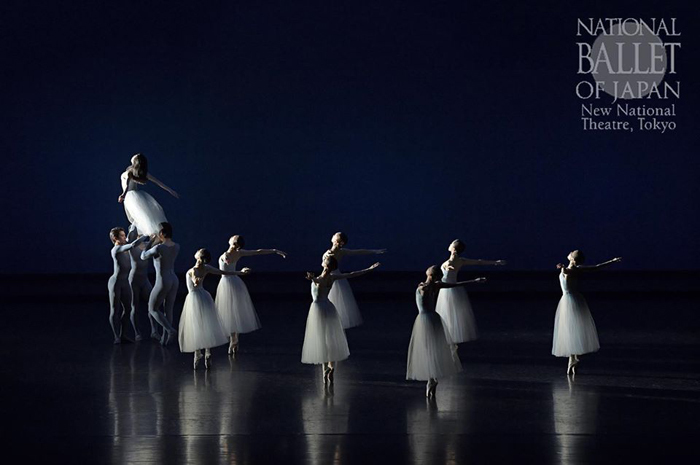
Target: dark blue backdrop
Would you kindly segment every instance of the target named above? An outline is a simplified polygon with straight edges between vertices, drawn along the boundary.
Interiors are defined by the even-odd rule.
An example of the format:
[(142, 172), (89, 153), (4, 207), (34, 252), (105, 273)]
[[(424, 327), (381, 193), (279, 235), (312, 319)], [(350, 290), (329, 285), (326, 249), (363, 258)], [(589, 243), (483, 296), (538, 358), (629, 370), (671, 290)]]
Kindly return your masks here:
[[(585, 249), (592, 260), (622, 255), (627, 269), (697, 269), (698, 131), (698, 8), (690, 2), (548, 2), (489, 5), (463, 1), (416, 4), (387, 0), (371, 2), (166, 2), (66, 5), (61, 2), (3, 2), (1, 14), (2, 87), (3, 227), (4, 258), (0, 272), (97, 272), (110, 270), (108, 229), (127, 224), (119, 196), (119, 175), (137, 150), (149, 155), (152, 173), (181, 193), (179, 202), (151, 185), (148, 189), (163, 205), (185, 254), (179, 266), (186, 269), (196, 248), (205, 246), (220, 254), (230, 234), (245, 234), (249, 247), (275, 247), (291, 252), (286, 262), (270, 256), (248, 264), (261, 270), (295, 270), (316, 267), (333, 231), (347, 231), (351, 247), (385, 247), (392, 253), (382, 258), (389, 270), (418, 270), (445, 259), (448, 242), (457, 236), (468, 242), (468, 256), (509, 259), (511, 269), (549, 269), (574, 248)], [(576, 64), (576, 17), (616, 17), (678, 17), (682, 43), (677, 65), (682, 86), (677, 130), (671, 134), (583, 132), (579, 121), (580, 103), (574, 93)], [(348, 269), (370, 264), (371, 258), (346, 263)]]

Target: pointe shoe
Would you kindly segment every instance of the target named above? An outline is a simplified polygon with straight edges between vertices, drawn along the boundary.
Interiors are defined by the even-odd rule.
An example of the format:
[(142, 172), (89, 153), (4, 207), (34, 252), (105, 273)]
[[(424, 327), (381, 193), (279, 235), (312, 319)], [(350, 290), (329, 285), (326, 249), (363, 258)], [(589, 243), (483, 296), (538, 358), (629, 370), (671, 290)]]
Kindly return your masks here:
[(328, 381), (329, 385), (332, 385), (334, 381), (334, 367), (329, 369), (328, 377)]
[(576, 366), (577, 366), (579, 362), (576, 358), (575, 360), (569, 362), (567, 369), (567, 375), (575, 374), (576, 372)]
[[(198, 358), (195, 354), (195, 356), (193, 366), (194, 369), (196, 370), (200, 364), (203, 357), (201, 354)], [(205, 367), (206, 365), (206, 360), (205, 362)]]
[(326, 367), (323, 371), (323, 383), (325, 384), (329, 384), (330, 382), (330, 377), (331, 369)]
[(122, 341), (120, 337), (118, 337), (114, 339), (113, 343), (114, 345), (118, 345), (122, 343)]
[(206, 370), (209, 370), (211, 367), (211, 355), (207, 355), (205, 358), (204, 365)]
[(139, 334), (138, 333), (135, 337), (135, 342), (139, 342), (143, 340), (143, 337)]
[(156, 340), (156, 341), (160, 341), (161, 337), (161, 335), (156, 331), (152, 331), (150, 335), (150, 338)]

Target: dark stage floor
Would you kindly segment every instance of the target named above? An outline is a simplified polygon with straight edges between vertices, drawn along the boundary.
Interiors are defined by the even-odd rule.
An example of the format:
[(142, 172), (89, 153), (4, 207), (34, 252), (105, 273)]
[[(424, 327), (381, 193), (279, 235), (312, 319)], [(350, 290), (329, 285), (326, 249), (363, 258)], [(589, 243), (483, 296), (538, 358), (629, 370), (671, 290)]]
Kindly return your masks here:
[(407, 293), (380, 294), (361, 291), (368, 281), (358, 283), (358, 299), (366, 325), (347, 331), (352, 357), (338, 366), (333, 391), (324, 389), (319, 368), (300, 364), (300, 350), (310, 297), (294, 293), (264, 294), (251, 289), (264, 329), (241, 338), (241, 354), (234, 360), (227, 357), (225, 348), (215, 349), (213, 370), (193, 372), (191, 355), (150, 342), (112, 346), (106, 298), (62, 295), (16, 296), (3, 302), (4, 323), (1, 327), (3, 455), (22, 458), (22, 462), (78, 463), (431, 463), (672, 463), (680, 459), (700, 458), (696, 444), (700, 414), (700, 324), (696, 292), (592, 292), (588, 299), (600, 332), (601, 352), (584, 357), (575, 379), (565, 376), (566, 361), (550, 356), (551, 329), (558, 296), (555, 289), (537, 293), (480, 291), (471, 294), (482, 338), (459, 348), (465, 372), (440, 382), (436, 401), (426, 401), (423, 383), (404, 380), (407, 345), (416, 311), (412, 293), (418, 274), (406, 282)]

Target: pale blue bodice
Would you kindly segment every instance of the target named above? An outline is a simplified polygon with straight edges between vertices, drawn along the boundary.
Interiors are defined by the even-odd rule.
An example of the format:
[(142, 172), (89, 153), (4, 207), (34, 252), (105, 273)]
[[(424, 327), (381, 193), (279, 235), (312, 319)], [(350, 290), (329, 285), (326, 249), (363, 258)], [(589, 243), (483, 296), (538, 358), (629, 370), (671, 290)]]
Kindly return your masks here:
[(223, 258), (224, 257), (220, 257), (219, 260), (218, 265), (219, 263), (219, 269), (225, 271), (236, 271), (237, 261), (238, 260), (229, 263), (227, 264)]
[(328, 296), (331, 289), (332, 285), (328, 287), (322, 284), (317, 284), (313, 281), (311, 284), (311, 294), (314, 302), (324, 301), (328, 301)]
[(457, 281), (457, 270), (453, 269), (448, 269), (443, 266), (441, 269), (443, 273), (443, 276), (442, 281), (448, 283), (456, 283)]
[(420, 314), (436, 312), (435, 311), (437, 296), (438, 295), (427, 292), (421, 293), (419, 288), (416, 291), (416, 302), (418, 310)]

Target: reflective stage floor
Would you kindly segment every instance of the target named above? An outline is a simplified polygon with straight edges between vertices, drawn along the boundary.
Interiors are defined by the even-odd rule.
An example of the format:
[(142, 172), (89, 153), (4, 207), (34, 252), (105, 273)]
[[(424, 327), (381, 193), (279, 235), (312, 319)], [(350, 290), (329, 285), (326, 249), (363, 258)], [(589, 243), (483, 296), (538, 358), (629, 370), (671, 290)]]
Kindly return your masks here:
[(601, 352), (583, 357), (577, 376), (565, 376), (566, 360), (551, 357), (551, 328), (558, 298), (555, 292), (533, 294), (478, 292), (471, 294), (481, 338), (459, 348), (465, 372), (440, 381), (435, 401), (426, 401), (423, 383), (405, 381), (406, 351), (415, 314), (412, 280), (405, 294), (357, 294), (366, 324), (347, 332), (352, 357), (338, 365), (333, 390), (323, 388), (320, 368), (299, 363), (309, 296), (253, 294), (264, 329), (241, 337), (241, 353), (234, 359), (227, 356), (225, 347), (215, 349), (213, 369), (193, 371), (191, 354), (181, 354), (176, 346), (164, 348), (152, 341), (112, 346), (106, 298), (12, 298), (3, 303), (1, 382), (4, 456), (28, 462), (73, 463), (304, 463), (319, 464), (382, 463), (437, 464), (498, 463), (669, 463), (700, 458), (696, 444), (700, 414), (700, 325), (696, 293), (601, 293), (588, 299), (601, 336)]

